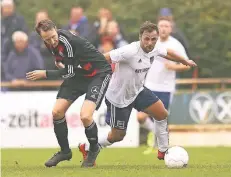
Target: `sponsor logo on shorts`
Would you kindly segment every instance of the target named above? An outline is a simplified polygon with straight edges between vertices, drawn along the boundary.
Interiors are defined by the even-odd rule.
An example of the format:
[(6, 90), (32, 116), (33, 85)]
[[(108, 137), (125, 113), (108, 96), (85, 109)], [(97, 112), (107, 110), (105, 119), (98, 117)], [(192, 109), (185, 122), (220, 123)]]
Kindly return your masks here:
[(96, 95), (92, 95), (90, 96), (94, 99), (96, 99)]
[(125, 121), (119, 121), (118, 119), (117, 123), (117, 127), (121, 129), (125, 129)]
[(99, 87), (97, 86), (93, 86), (91, 89), (91, 93), (94, 94), (99, 94)]

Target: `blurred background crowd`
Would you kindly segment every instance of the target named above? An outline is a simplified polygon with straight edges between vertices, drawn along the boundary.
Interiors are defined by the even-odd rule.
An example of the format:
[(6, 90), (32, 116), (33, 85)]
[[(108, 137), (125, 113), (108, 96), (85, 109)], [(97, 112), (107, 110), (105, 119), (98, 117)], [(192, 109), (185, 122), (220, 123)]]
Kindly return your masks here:
[[(127, 6), (125, 1), (124, 6), (118, 1), (118, 7), (111, 7), (116, 11), (119, 7), (122, 12), (113, 13), (110, 8), (103, 7), (103, 0), (101, 8), (99, 4), (95, 5), (97, 9), (92, 10), (92, 7), (99, 1), (83, 1), (79, 2), (74, 0), (67, 10), (68, 5), (63, 5), (63, 15), (53, 15), (56, 9), (62, 10), (62, 6), (56, 6), (61, 4), (55, 1), (51, 1), (54, 10), (49, 10), (50, 5), (46, 8), (40, 9), (42, 3), (45, 8), (47, 1), (36, 2), (34, 1), (1, 0), (1, 80), (19, 84), (25, 81), (25, 73), (32, 70), (39, 69), (55, 69), (54, 60), (46, 48), (43, 42), (33, 29), (34, 25), (41, 20), (50, 18), (56, 22), (59, 28), (72, 31), (86, 38), (91, 42), (102, 52), (106, 52), (120, 47), (138, 39), (138, 32), (140, 24), (135, 22), (141, 22), (146, 20), (157, 21), (160, 17), (164, 16), (172, 20), (173, 27), (172, 36), (179, 40), (185, 48), (189, 58), (199, 61), (200, 77), (231, 77), (231, 73), (221, 71), (231, 69), (231, 50), (230, 46), (231, 36), (230, 30), (225, 34), (221, 30), (220, 35), (216, 33), (217, 24), (207, 24), (209, 27), (198, 29), (196, 22), (201, 23), (202, 18), (207, 18), (205, 12), (198, 10), (199, 17), (190, 18), (190, 14), (185, 11), (178, 13), (178, 17), (174, 18), (173, 12), (171, 8), (161, 7), (156, 10), (151, 12), (148, 4), (146, 4), (147, 11), (142, 13), (142, 17), (137, 14), (133, 14), (133, 18), (128, 15), (134, 10), (133, 6), (143, 8), (139, 3)], [(194, 77), (198, 76), (198, 71), (193, 70), (178, 77)], [(223, 41), (223, 46), (218, 40), (221, 35), (227, 35), (227, 42)], [(187, 19), (191, 23), (183, 22), (179, 19)], [(199, 31), (203, 33), (193, 36), (189, 36)], [(34, 12), (33, 23), (30, 21), (32, 13)], [(185, 9), (191, 5), (186, 3)], [(175, 23), (178, 19), (180, 27)], [(187, 18), (179, 15), (182, 14), (188, 16)], [(224, 18), (226, 17), (226, 10), (223, 14)], [(149, 1), (144, 1), (143, 3), (149, 3)], [(33, 1), (34, 6), (30, 6)], [(123, 19), (123, 13), (126, 14)], [(228, 24), (222, 24), (226, 27)], [(153, 16), (152, 20), (149, 16)], [(118, 16), (120, 20), (116, 20)], [(209, 52), (205, 52), (208, 48)], [(18, 10), (18, 5), (21, 10)], [(52, 17), (49, 13), (52, 12)], [(183, 32), (186, 31), (188, 35)], [(188, 3), (192, 2), (189, 0)], [(136, 18), (139, 20), (134, 20)]]

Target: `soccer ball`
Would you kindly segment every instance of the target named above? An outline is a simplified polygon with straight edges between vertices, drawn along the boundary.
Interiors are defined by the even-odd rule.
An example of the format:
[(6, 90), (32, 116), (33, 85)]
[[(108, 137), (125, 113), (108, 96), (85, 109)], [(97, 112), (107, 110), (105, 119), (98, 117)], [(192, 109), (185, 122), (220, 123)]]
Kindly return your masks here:
[(189, 158), (187, 151), (183, 148), (179, 146), (175, 146), (170, 148), (166, 151), (164, 159), (165, 161), (165, 165), (169, 168), (182, 168), (187, 166)]

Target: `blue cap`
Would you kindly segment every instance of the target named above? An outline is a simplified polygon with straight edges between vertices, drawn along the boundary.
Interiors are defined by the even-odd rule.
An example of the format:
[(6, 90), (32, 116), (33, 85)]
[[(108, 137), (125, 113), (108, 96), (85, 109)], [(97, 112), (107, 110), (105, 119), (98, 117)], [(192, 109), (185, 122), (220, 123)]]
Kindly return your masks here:
[(161, 8), (159, 14), (161, 16), (172, 16), (172, 13), (171, 9), (167, 8)]

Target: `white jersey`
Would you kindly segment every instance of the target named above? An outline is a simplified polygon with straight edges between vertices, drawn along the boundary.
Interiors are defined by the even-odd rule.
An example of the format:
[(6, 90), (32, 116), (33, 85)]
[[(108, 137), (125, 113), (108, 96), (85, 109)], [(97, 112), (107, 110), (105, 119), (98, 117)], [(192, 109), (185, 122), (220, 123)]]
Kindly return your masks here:
[(143, 90), (143, 88), (145, 77), (154, 59), (157, 55), (161, 55), (166, 56), (168, 51), (164, 48), (155, 48), (151, 53), (145, 53), (140, 46), (140, 42), (138, 41), (122, 47), (118, 49), (113, 50), (110, 52), (110, 56), (112, 63), (116, 63), (115, 70), (113, 74), (106, 93), (106, 98), (115, 106), (121, 108), (126, 107), (132, 103), (136, 98), (139, 93)]
[[(166, 92), (173, 92), (175, 91), (175, 87), (176, 71), (172, 70), (168, 70), (165, 66), (166, 61), (167, 62), (171, 62), (175, 63), (174, 61), (170, 61), (160, 56), (157, 56), (152, 64), (152, 65), (147, 75), (145, 82), (145, 87), (153, 91)], [(167, 49), (170, 49), (176, 52), (180, 55), (187, 59), (188, 59), (188, 57), (182, 44), (176, 39), (170, 36), (167, 41), (164, 42), (158, 41), (156, 45), (157, 48), (163, 47)]]

